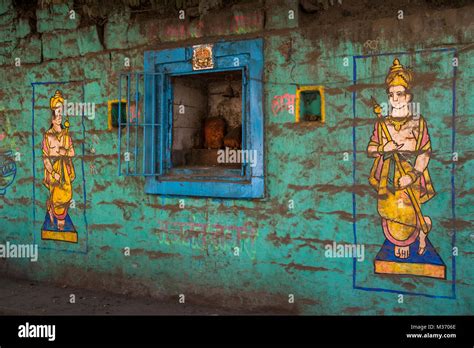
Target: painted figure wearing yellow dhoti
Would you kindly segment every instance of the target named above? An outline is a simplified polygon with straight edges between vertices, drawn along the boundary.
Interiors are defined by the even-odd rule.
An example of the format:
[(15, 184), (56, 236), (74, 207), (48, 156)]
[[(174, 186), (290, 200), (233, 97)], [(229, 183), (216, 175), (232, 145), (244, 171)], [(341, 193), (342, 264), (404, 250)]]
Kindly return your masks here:
[(65, 231), (66, 218), (70, 220), (68, 216), (68, 212), (73, 196), (73, 189), (72, 185), (76, 175), (72, 159), (75, 155), (74, 149), (71, 137), (69, 134), (69, 120), (62, 124), (63, 108), (64, 99), (60, 91), (56, 91), (54, 95), (50, 100), (50, 107), (52, 112), (51, 119), (51, 127), (44, 133), (42, 144), (42, 150), (44, 166), (44, 178), (43, 182), (49, 192), (49, 196), (46, 203), (46, 207), (49, 215), (50, 223), (48, 228), (43, 228), (43, 239), (58, 239), (73, 242), (77, 242), (77, 240), (69, 240), (66, 238), (52, 237), (55, 233)]
[(375, 125), (367, 150), (369, 155), (375, 159), (370, 173), (369, 182), (376, 190), (378, 194), (377, 209), (381, 217), (382, 227), (385, 236), (394, 246), (394, 255), (400, 259), (409, 259), (410, 255), (410, 245), (418, 241), (417, 255), (423, 255), (427, 249), (426, 240), (427, 235), (431, 229), (432, 223), (429, 217), (422, 214), (421, 205), (431, 199), (435, 194), (428, 169), (431, 152), (431, 144), (426, 119), (420, 115), (413, 115), (411, 106), (413, 96), (410, 90), (413, 82), (413, 73), (400, 64), (399, 60), (395, 59), (385, 80), (390, 107), (388, 116), (382, 118), (380, 106), (376, 105), (374, 109), (379, 118)]

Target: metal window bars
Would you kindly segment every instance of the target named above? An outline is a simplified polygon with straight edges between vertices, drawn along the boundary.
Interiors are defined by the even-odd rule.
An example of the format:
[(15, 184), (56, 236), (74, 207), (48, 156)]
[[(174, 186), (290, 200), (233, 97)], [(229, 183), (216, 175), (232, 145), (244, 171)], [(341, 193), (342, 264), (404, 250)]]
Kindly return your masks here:
[[(172, 118), (173, 109), (171, 105), (165, 105), (165, 102), (172, 103), (172, 99), (167, 101), (164, 89), (164, 74), (149, 72), (124, 72), (119, 74), (118, 91), (118, 175), (133, 176), (153, 176), (158, 177), (165, 174), (165, 152), (167, 148), (171, 148), (171, 137), (167, 137), (163, 132), (168, 131), (162, 126), (169, 123)], [(245, 151), (248, 144), (249, 121), (248, 116), (249, 112), (247, 100), (248, 96), (248, 79), (246, 69), (242, 69), (242, 130), (241, 149)], [(243, 163), (240, 172), (240, 176), (247, 176), (251, 173), (248, 163)], [(125, 104), (125, 122), (122, 122), (122, 104)], [(170, 120), (165, 120), (166, 116)], [(168, 140), (168, 144), (163, 143)]]
[[(125, 72), (119, 74), (118, 93), (118, 175), (133, 176), (158, 176), (163, 174), (163, 146), (157, 146), (163, 138), (162, 129), (163, 121), (163, 73), (137, 72)], [(125, 124), (122, 120), (122, 106), (125, 100)]]

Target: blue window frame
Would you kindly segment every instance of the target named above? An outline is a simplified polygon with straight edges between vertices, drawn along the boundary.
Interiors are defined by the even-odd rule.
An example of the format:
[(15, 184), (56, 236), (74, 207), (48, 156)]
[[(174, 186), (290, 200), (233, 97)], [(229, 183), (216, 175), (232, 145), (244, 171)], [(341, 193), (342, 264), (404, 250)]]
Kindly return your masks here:
[[(146, 177), (145, 192), (151, 194), (229, 198), (261, 198), (264, 194), (264, 124), (262, 100), (263, 96), (263, 43), (261, 39), (251, 40), (213, 43), (212, 48), (213, 68), (201, 70), (194, 70), (192, 61), (194, 47), (189, 47), (145, 52), (145, 73), (137, 73), (137, 102), (140, 94), (138, 85), (140, 78), (143, 82), (143, 99), (144, 120), (129, 131), (129, 123), (122, 132), (131, 133), (141, 126), (140, 137), (134, 144), (143, 148), (143, 169), (130, 175), (142, 175)], [(237, 72), (242, 79), (241, 97), (242, 101), (242, 136), (241, 149), (252, 151), (256, 156), (255, 163), (242, 163), (240, 168), (205, 169), (197, 167), (181, 167), (173, 164), (173, 133), (174, 89), (173, 82), (178, 77), (193, 77), (202, 78), (200, 74), (219, 73)], [(128, 100), (130, 98), (130, 73), (127, 79)], [(127, 152), (134, 151), (137, 155), (141, 151), (130, 149), (127, 142)], [(123, 96), (119, 95), (119, 101)], [(119, 138), (121, 132), (119, 126)]]

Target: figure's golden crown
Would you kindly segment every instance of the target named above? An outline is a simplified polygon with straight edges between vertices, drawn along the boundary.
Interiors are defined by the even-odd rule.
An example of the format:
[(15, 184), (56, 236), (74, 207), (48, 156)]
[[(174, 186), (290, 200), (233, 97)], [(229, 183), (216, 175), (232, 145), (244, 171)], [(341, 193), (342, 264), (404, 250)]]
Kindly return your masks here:
[(50, 106), (51, 110), (55, 110), (57, 106), (59, 103), (63, 104), (64, 100), (61, 91), (57, 90), (56, 91), (53, 97), (51, 97), (50, 102)]
[(411, 85), (413, 81), (413, 73), (402, 65), (401, 64), (398, 58), (395, 58), (387, 76), (385, 81), (388, 88), (394, 86), (402, 86), (406, 88), (406, 89), (410, 89)]

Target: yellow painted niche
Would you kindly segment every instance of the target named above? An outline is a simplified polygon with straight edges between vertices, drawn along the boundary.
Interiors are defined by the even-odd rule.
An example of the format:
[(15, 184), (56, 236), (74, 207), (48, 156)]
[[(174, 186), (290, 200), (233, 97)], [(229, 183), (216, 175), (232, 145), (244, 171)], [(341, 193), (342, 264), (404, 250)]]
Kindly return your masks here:
[[(113, 105), (118, 103), (119, 102), (118, 99), (113, 99), (115, 100), (108, 100), (108, 130), (112, 130), (113, 129), (112, 120), (112, 107)], [(122, 98), (121, 102), (127, 104), (127, 100), (123, 99)], [(120, 117), (120, 116), (121, 115), (117, 116)], [(125, 107), (126, 109), (126, 106)]]
[(325, 102), (324, 87), (322, 86), (298, 86), (296, 92), (296, 103), (295, 118), (295, 122), (300, 122), (301, 118), (300, 113), (301, 109), (300, 105), (301, 101), (301, 96), (302, 92), (319, 92), (321, 99), (321, 119), (320, 123), (325, 123)]

